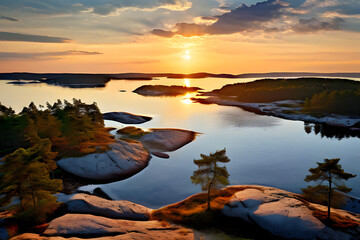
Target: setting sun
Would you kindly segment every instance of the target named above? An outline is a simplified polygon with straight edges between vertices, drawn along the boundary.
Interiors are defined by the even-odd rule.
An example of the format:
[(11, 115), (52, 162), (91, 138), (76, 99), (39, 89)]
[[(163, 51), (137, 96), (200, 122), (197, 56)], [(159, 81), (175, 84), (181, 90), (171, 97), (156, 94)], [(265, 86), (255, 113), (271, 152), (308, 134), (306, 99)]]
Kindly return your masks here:
[(188, 50), (186, 50), (184, 56), (183, 54), (183, 58), (188, 60), (191, 59), (190, 51)]

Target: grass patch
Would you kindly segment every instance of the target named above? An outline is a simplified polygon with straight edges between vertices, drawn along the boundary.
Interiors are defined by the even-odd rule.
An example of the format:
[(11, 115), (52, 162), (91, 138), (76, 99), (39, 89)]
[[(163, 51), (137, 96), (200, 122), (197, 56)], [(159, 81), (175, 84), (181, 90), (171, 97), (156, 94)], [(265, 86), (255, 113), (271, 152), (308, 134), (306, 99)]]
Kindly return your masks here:
[(228, 187), (221, 190), (214, 192), (211, 197), (211, 207), (212, 211), (207, 211), (207, 193), (200, 193), (193, 195), (182, 201), (177, 203), (166, 206), (157, 210), (154, 210), (151, 215), (151, 219), (162, 220), (169, 220), (176, 223), (183, 223), (193, 225), (197, 225), (202, 223), (197, 220), (203, 218), (203, 220), (208, 219), (212, 219), (214, 212), (221, 211), (225, 204), (232, 198), (233, 194), (239, 191), (246, 189), (246, 187)]
[(150, 132), (147, 132), (143, 130), (143, 129), (132, 126), (130, 126), (118, 130), (117, 133), (119, 134), (126, 135), (130, 137), (140, 137), (145, 135)]
[(180, 202), (166, 206), (152, 212), (151, 217), (152, 220), (168, 221), (183, 225), (191, 228), (206, 232), (207, 231), (212, 232), (225, 233), (231, 240), (232, 237), (248, 239), (265, 239), (278, 240), (282, 238), (272, 236), (272, 235), (267, 232), (252, 224), (247, 223), (237, 218), (232, 218), (224, 216), (221, 211), (226, 203), (233, 197), (234, 193), (247, 189), (247, 187), (238, 186), (240, 187), (227, 187), (212, 194), (211, 207), (211, 211), (207, 209), (207, 194), (203, 193), (195, 194)]

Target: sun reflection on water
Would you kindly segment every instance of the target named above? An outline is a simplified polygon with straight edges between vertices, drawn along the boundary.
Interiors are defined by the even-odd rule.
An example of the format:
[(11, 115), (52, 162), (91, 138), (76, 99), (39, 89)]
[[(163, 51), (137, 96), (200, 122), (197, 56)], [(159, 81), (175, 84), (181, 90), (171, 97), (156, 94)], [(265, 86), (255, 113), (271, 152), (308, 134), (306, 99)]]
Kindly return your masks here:
[(190, 87), (190, 80), (188, 79), (184, 79), (184, 84), (186, 87)]
[(191, 100), (191, 96), (190, 93), (186, 93), (186, 95), (182, 98), (181, 102), (182, 100), (182, 103), (186, 104), (190, 104), (194, 102)]

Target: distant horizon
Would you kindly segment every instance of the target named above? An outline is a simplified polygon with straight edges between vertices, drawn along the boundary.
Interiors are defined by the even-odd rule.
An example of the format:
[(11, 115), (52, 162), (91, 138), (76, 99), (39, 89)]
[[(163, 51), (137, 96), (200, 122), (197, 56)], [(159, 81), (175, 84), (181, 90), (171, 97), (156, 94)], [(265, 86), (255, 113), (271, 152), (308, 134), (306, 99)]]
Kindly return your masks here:
[(305, 71), (280, 71), (258, 72), (245, 72), (237, 73), (217, 72), (197, 71), (184, 73), (182, 72), (141, 72), (143, 71), (135, 72), (136, 71), (129, 72), (123, 71), (125, 72), (42, 72), (20, 71), (2, 71), (4, 72), (0, 72), (0, 74), (10, 74), (19, 73), (40, 74), (182, 74), (187, 75), (203, 73), (210, 74), (226, 74), (235, 75), (256, 74), (277, 74), (277, 73), (281, 74), (285, 73), (302, 74), (353, 74), (360, 74), (360, 71), (345, 71), (327, 72)]

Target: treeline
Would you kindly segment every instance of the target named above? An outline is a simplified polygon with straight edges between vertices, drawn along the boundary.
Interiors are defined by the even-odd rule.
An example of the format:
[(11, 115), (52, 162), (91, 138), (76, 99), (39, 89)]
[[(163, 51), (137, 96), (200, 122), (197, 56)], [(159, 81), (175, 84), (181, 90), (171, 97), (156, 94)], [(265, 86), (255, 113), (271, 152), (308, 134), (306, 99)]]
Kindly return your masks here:
[(241, 102), (253, 102), (262, 103), (286, 100), (301, 100), (305, 101), (304, 107), (303, 111), (314, 113), (330, 113), (350, 115), (360, 115), (360, 82), (350, 80), (342, 79), (312, 78), (298, 78), (296, 79), (265, 79), (247, 83), (239, 83), (225, 86), (218, 90), (214, 90), (212, 93), (222, 96), (236, 96), (236, 99)]
[(314, 94), (311, 98), (306, 98), (304, 105), (303, 111), (316, 113), (317, 112), (323, 112), (336, 114), (353, 115), (360, 115), (360, 88), (352, 90), (325, 90), (319, 93)]
[(20, 114), (15, 114), (13, 110), (0, 104), (0, 156), (10, 153), (20, 147), (27, 148), (42, 139), (50, 139), (52, 146), (52, 150), (59, 153), (59, 158), (63, 157), (89, 153), (98, 150), (104, 150), (108, 144), (114, 141), (112, 137), (104, 126), (102, 115), (96, 104), (86, 104), (77, 99), (73, 99), (73, 104), (65, 100), (63, 102), (59, 100), (52, 105), (47, 102), (46, 107), (42, 106), (37, 107), (32, 102), (28, 107), (24, 107)]

